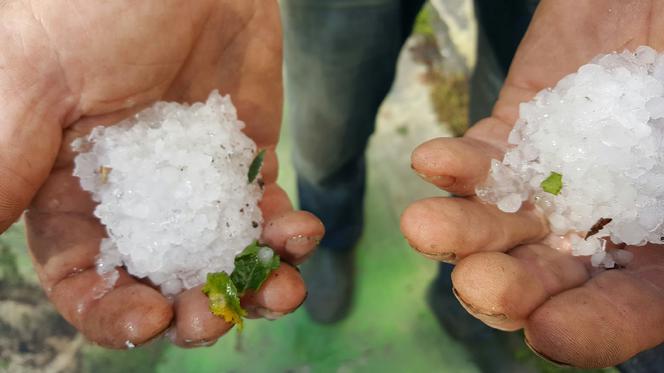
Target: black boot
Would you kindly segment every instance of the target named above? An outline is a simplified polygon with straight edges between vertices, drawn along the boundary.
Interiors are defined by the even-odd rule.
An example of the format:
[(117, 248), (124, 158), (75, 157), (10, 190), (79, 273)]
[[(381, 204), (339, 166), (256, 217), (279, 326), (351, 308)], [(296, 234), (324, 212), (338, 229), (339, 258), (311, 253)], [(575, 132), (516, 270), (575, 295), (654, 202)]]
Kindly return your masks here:
[(320, 246), (313, 255), (301, 268), (303, 278), (308, 288), (308, 296), (304, 305), (310, 316), (315, 321), (322, 324), (330, 324), (341, 320), (346, 317), (350, 309), (354, 285), (354, 252), (350, 250), (333, 250)]

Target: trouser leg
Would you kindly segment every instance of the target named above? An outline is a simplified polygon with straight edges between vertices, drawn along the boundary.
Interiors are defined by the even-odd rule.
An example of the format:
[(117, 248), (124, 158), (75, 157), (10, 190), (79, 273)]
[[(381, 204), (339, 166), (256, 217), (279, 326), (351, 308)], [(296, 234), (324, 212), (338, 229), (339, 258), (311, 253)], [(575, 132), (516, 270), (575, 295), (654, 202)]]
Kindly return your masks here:
[(364, 155), (368, 140), (374, 129), (375, 119), (379, 107), (389, 90), (394, 78), (398, 55), (411, 26), (420, 1), (378, 0), (283, 0), (282, 13), (284, 22), (286, 73), (286, 117), (294, 139), (293, 159), (296, 170), (300, 207), (317, 215), (325, 224), (327, 232), (320, 246), (338, 250), (350, 249), (360, 236), (363, 224), (363, 203), (365, 186), (366, 164)]

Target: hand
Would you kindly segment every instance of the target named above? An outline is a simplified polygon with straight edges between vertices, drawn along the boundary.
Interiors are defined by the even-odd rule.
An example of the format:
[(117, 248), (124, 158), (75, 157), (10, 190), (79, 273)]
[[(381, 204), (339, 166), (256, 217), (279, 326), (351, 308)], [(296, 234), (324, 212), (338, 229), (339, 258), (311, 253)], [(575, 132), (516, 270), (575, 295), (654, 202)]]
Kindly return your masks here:
[[(206, 298), (197, 287), (179, 294), (172, 303), (151, 287), (123, 272), (113, 290), (96, 300), (95, 290), (103, 283), (93, 265), (105, 230), (93, 216), (94, 203), (72, 175), (73, 157), (69, 144), (96, 126), (113, 124), (160, 100), (187, 102), (203, 101), (214, 88), (231, 95), (241, 117), (247, 124), (246, 133), (268, 151), (264, 165), (265, 194), (261, 203), (266, 225), (261, 239), (275, 249), (286, 262), (297, 263), (313, 249), (323, 233), (322, 223), (308, 213), (294, 212), (286, 193), (276, 185), (277, 163), (274, 149), (278, 139), (282, 103), (281, 70), (281, 36), (277, 1), (185, 0), (31, 1), (0, 1), (0, 93), (5, 99), (0, 112), (0, 234), (28, 207), (26, 219), (30, 249), (41, 283), (59, 312), (89, 339), (106, 347), (125, 348), (127, 341), (139, 346), (172, 327), (173, 342), (184, 347), (210, 344), (232, 327), (208, 311)], [(258, 292), (241, 300), (252, 316), (276, 317), (295, 310), (302, 302), (307, 292), (296, 269), (285, 262)]]
[(504, 330), (525, 329), (526, 341), (534, 351), (553, 361), (586, 368), (610, 366), (624, 361), (636, 354), (664, 342), (664, 248), (653, 246), (626, 248), (634, 254), (633, 260), (625, 269), (595, 272), (585, 259), (562, 254), (548, 246), (544, 240), (548, 233), (547, 222), (531, 208), (526, 207), (514, 214), (503, 213), (494, 206), (482, 203), (474, 195), (475, 186), (487, 177), (491, 158), (501, 159), (507, 147), (507, 136), (518, 115), (518, 104), (531, 99), (537, 91), (552, 86), (565, 75), (572, 72), (598, 54), (647, 44), (660, 51), (664, 50), (664, 24), (661, 17), (664, 5), (663, 1), (597, 1), (575, 2), (544, 0), (538, 9), (528, 32), (517, 52), (504, 87), (491, 117), (480, 122), (461, 139), (434, 139), (418, 147), (412, 155), (413, 169), (428, 181), (461, 197), (455, 198), (431, 198), (414, 203), (402, 215), (401, 228), (411, 245), (426, 257), (457, 264), (452, 276), (456, 296), (469, 312), (490, 326)]

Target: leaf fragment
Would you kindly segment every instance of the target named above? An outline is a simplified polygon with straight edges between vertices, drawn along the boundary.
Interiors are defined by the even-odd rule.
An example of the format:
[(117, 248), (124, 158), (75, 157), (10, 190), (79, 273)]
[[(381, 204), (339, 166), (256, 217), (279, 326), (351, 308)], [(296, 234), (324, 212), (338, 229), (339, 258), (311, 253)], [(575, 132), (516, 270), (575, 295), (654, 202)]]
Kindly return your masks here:
[(562, 179), (562, 175), (555, 172), (551, 172), (551, 174), (540, 184), (543, 190), (548, 193), (555, 195), (559, 194), (563, 186)]
[(258, 290), (268, 277), (273, 270), (279, 267), (279, 256), (275, 254), (269, 247), (261, 246), (256, 241), (235, 258), (235, 269), (231, 275), (231, 279), (235, 285), (239, 293), (243, 294), (248, 290)]
[(261, 150), (260, 150), (252, 162), (249, 168), (248, 175), (248, 183), (252, 183), (256, 178), (257, 177), (263, 163), (265, 154), (265, 149)]
[(248, 291), (258, 290), (268, 278), (271, 272), (279, 267), (280, 258), (270, 247), (260, 245), (256, 240), (235, 258), (235, 267), (230, 276), (225, 272), (210, 273), (202, 290), (209, 298), (209, 309), (215, 315), (221, 317), (227, 322), (238, 325), (239, 330), (242, 330), (244, 316), (246, 316), (246, 311), (241, 307), (240, 298)]
[(112, 169), (110, 167), (100, 166), (98, 170), (98, 172), (100, 175), (102, 183), (103, 184), (107, 183), (108, 179), (108, 175), (109, 175)]
[(612, 221), (612, 218), (600, 218), (590, 229), (587, 233), (584, 239), (585, 240), (586, 240), (590, 237), (596, 234), (605, 226)]
[(240, 299), (236, 288), (230, 277), (224, 272), (208, 273), (206, 283), (202, 289), (203, 293), (207, 295), (209, 299), (209, 309), (215, 315), (223, 318), (227, 323), (237, 324), (239, 329), (242, 330), (243, 324), (243, 318), (247, 312), (240, 306)]

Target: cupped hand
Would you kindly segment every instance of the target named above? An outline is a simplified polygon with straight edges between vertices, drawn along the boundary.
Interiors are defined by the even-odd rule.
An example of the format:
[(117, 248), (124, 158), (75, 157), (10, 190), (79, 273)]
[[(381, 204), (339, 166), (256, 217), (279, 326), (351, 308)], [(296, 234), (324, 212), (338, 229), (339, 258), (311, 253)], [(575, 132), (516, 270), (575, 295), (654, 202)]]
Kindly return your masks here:
[(565, 75), (572, 72), (598, 54), (646, 45), (664, 52), (664, 1), (614, 1), (594, 0), (581, 3), (544, 0), (538, 9), (527, 34), (517, 52), (504, 87), (491, 117), (481, 121), (461, 139), (434, 139), (418, 147), (412, 155), (412, 167), (424, 179), (458, 196), (454, 198), (430, 198), (414, 203), (402, 215), (401, 228), (412, 247), (429, 258), (457, 264), (452, 275), (455, 295), (469, 312), (490, 326), (504, 330), (525, 329), (526, 341), (534, 351), (555, 362), (586, 368), (610, 366), (624, 361), (638, 353), (664, 342), (664, 248), (654, 245), (627, 248), (635, 257), (625, 268), (603, 271), (592, 269), (587, 260), (562, 253), (547, 245), (548, 227), (546, 221), (530, 206), (512, 214), (502, 212), (494, 206), (483, 203), (474, 196), (475, 186), (487, 177), (491, 159), (501, 159), (507, 147), (507, 136), (518, 115), (518, 103), (531, 99), (537, 91), (552, 86)]
[(143, 344), (170, 328), (173, 341), (182, 346), (210, 345), (232, 326), (208, 312), (207, 299), (198, 288), (187, 290), (170, 301), (153, 288), (123, 272), (112, 290), (99, 297), (103, 281), (95, 272), (94, 261), (106, 231), (92, 215), (94, 204), (72, 175), (73, 159), (70, 143), (99, 125), (111, 125), (160, 100), (187, 102), (203, 101), (214, 88), (231, 96), (246, 127), (245, 132), (262, 148), (269, 149), (263, 167), (265, 194), (261, 203), (265, 221), (262, 240), (276, 250), (285, 261), (259, 291), (241, 300), (252, 316), (273, 318), (291, 312), (301, 304), (307, 292), (295, 267), (314, 247), (324, 233), (320, 221), (308, 213), (294, 211), (287, 196), (276, 183), (277, 161), (274, 149), (278, 139), (282, 107), (281, 66), (281, 34), (277, 1), (186, 0), (37, 1), (0, 1), (0, 93), (4, 99), (0, 112), (0, 233), (13, 223), (25, 210), (30, 251), (42, 285), (59, 312), (94, 343), (116, 348)]

